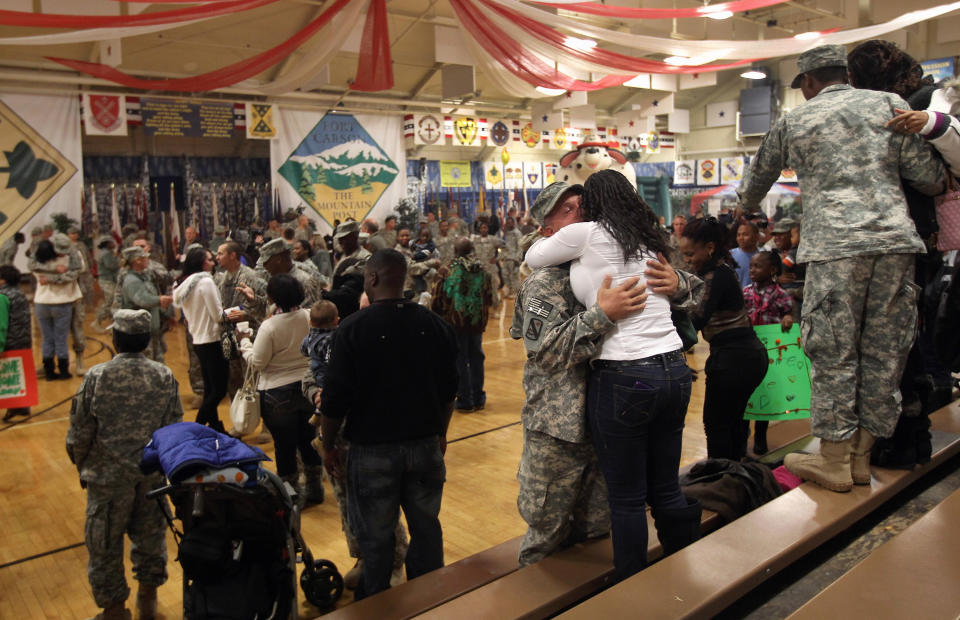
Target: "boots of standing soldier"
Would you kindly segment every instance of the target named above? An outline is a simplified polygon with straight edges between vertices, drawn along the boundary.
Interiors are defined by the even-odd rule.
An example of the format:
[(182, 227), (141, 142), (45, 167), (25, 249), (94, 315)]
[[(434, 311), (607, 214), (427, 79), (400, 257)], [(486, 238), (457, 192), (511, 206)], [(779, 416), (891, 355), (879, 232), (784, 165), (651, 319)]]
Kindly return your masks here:
[(767, 430), (769, 426), (769, 422), (763, 421), (754, 421), (754, 443), (753, 452), (757, 455), (762, 455), (768, 453), (767, 434)]
[(863, 485), (869, 485), (871, 481), (870, 463), (871, 450), (876, 438), (868, 431), (860, 426), (854, 434), (852, 438), (851, 453), (851, 475), (854, 484)]
[(305, 477), (305, 506), (320, 504), (324, 502), (323, 469), (322, 465), (309, 465), (304, 467)]
[(91, 620), (131, 620), (132, 617), (130, 611), (125, 608), (125, 602), (120, 602), (118, 603), (114, 603), (106, 607)]
[(42, 360), (44, 376), (47, 381), (50, 381), (58, 379), (58, 376), (56, 372), (55, 363), (53, 358), (44, 358)]
[(849, 492), (853, 486), (853, 481), (850, 462), (852, 441), (848, 439), (843, 441), (829, 441), (820, 439), (820, 455), (798, 453), (788, 454), (784, 460), (784, 466), (793, 474), (805, 480), (811, 481), (830, 490), (838, 492)]
[(702, 513), (702, 506), (698, 500), (690, 497), (685, 497), (688, 506), (681, 508), (658, 509), (652, 511), (658, 538), (663, 551), (663, 556), (667, 556), (687, 546), (700, 538), (700, 529)]
[(82, 352), (77, 352), (75, 356), (75, 371), (78, 376), (82, 376), (86, 373), (86, 369), (84, 365), (83, 354)]
[(136, 609), (139, 620), (156, 620), (158, 609), (157, 592), (157, 586), (148, 584), (139, 584), (136, 602)]
[(57, 379), (70, 379), (72, 376), (69, 370), (69, 356), (63, 357), (57, 359), (59, 373), (56, 376)]

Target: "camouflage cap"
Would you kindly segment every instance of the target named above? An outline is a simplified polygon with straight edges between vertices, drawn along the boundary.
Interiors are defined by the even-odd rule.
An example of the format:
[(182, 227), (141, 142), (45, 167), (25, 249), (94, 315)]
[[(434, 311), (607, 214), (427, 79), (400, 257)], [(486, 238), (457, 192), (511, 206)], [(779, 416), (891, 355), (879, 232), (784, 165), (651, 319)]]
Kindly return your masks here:
[(31, 229), (31, 236), (38, 236), (42, 234), (42, 228), (38, 226)]
[(356, 221), (347, 221), (342, 223), (337, 227), (334, 235), (334, 239), (339, 239), (353, 233), (359, 233), (360, 229), (360, 224)]
[(149, 311), (144, 309), (119, 309), (113, 315), (113, 322), (106, 328), (129, 334), (149, 333), (151, 330), (151, 315)]
[(558, 181), (550, 184), (539, 193), (530, 209), (530, 214), (538, 223), (542, 224), (544, 219), (552, 211), (563, 194), (570, 189), (579, 189), (580, 185), (572, 185), (562, 181)]
[(214, 228), (214, 233), (217, 234), (226, 234), (227, 230), (227, 228), (223, 225), (216, 225)]
[(831, 44), (817, 47), (804, 52), (799, 56), (797, 61), (799, 73), (794, 78), (791, 84), (791, 88), (795, 89), (799, 88), (802, 77), (806, 72), (825, 67), (847, 67), (847, 55), (844, 45)]
[(790, 218), (784, 218), (776, 222), (771, 232), (772, 234), (788, 233), (799, 224), (796, 221)]
[(122, 252), (123, 257), (128, 263), (134, 260), (141, 258), (145, 258), (148, 256), (144, 249), (140, 246), (131, 246), (124, 249)]
[(65, 254), (71, 251), (72, 243), (68, 236), (62, 233), (57, 233), (52, 236), (51, 241), (53, 244), (55, 251), (60, 254)]
[(285, 252), (290, 252), (291, 248), (283, 238), (275, 238), (264, 244), (260, 249), (260, 260), (264, 263), (271, 258)]

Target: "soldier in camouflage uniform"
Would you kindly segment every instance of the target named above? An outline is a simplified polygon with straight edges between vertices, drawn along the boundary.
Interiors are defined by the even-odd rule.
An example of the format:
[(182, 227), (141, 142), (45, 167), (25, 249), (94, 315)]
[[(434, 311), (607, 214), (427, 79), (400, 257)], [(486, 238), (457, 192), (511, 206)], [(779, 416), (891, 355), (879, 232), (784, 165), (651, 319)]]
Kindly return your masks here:
[(75, 262), (80, 265), (77, 280), (83, 296), (79, 299), (73, 302), (70, 331), (73, 339), (73, 348), (76, 360), (75, 369), (77, 375), (83, 375), (86, 371), (83, 361), (83, 354), (85, 350), (85, 336), (83, 330), (87, 300), (93, 297), (93, 281), (89, 266), (89, 252), (86, 245), (80, 239), (80, 231), (75, 225), (68, 228), (67, 236), (71, 243), (71, 263)]
[[(255, 332), (265, 317), (267, 305), (266, 292), (266, 282), (251, 268), (241, 263), (240, 258), (242, 250), (238, 243), (228, 240), (216, 249), (216, 258), (221, 270), (216, 273), (214, 278), (220, 293), (222, 305), (225, 310), (243, 305), (243, 310), (235, 310), (226, 315), (226, 320), (232, 325), (242, 321), (248, 322), (251, 329)], [(237, 390), (241, 387), (244, 379), (245, 365), (238, 349), (229, 359), (230, 370), (228, 384), (228, 395), (232, 399)], [(247, 288), (254, 296), (251, 301), (244, 292)]]
[(433, 238), (442, 265), (448, 265), (453, 260), (454, 254), (454, 245), (456, 237), (450, 230), (450, 223), (446, 221), (441, 221), (438, 226), (440, 233)]
[[(518, 474), (519, 485), (518, 510), (529, 527), (520, 545), (519, 564), (531, 564), (575, 541), (605, 535), (611, 529), (606, 490), (586, 424), (587, 361), (600, 351), (604, 336), (615, 327), (615, 321), (641, 309), (646, 297), (642, 288), (632, 288), (630, 280), (614, 290), (601, 288), (596, 305), (586, 310), (572, 293), (568, 264), (535, 270), (519, 288), (510, 335), (523, 341), (528, 354), (523, 377), (526, 400), (523, 408), (524, 442)], [(674, 303), (694, 304), (701, 283), (697, 278), (678, 272), (674, 282), (671, 268), (647, 275), (647, 281), (655, 290), (671, 296)], [(550, 185), (540, 193), (530, 211), (541, 222), (557, 207), (583, 190), (559, 181)], [(575, 220), (553, 221), (542, 229), (544, 234), (550, 235)]]
[(169, 307), (172, 302), (172, 297), (168, 295), (160, 295), (147, 270), (148, 258), (142, 247), (136, 245), (125, 249), (123, 255), (130, 269), (124, 278), (121, 289), (121, 305), (123, 309), (144, 309), (149, 311), (151, 316), (151, 340), (144, 354), (149, 358), (160, 363), (164, 362), (161, 325), (161, 311)]
[(520, 286), (519, 267), (522, 257), (519, 246), (521, 235), (517, 229), (515, 219), (508, 216), (504, 223), (503, 237), (504, 247), (500, 254), (500, 263), (506, 297), (514, 298)]
[(371, 253), (359, 245), (359, 236), (360, 226), (356, 221), (348, 221), (340, 224), (336, 229), (334, 235), (335, 243), (340, 243), (343, 253), (334, 268), (331, 289), (322, 293), (323, 298), (332, 301), (337, 307), (341, 321), (352, 313), (357, 311), (364, 284), (363, 275), (366, 262), (370, 257)]
[[(264, 281), (268, 281), (271, 276), (283, 273), (287, 273), (297, 279), (304, 288), (305, 298), (300, 307), (306, 309), (312, 306), (315, 301), (321, 299), (323, 288), (326, 284), (326, 279), (317, 272), (309, 271), (298, 263), (292, 260), (291, 248), (283, 238), (271, 240), (263, 245), (260, 250), (260, 260), (262, 265), (256, 272)], [(266, 309), (265, 317), (271, 316), (275, 308), (271, 307)]]
[(504, 241), (489, 234), (489, 225), (484, 222), (480, 222), (479, 233), (471, 236), (476, 258), (484, 268), (490, 276), (493, 289), (493, 306), (497, 308), (500, 304), (500, 296), (499, 291), (501, 284), (497, 261), (497, 253), (499, 248), (504, 247)]
[(17, 232), (0, 245), (0, 266), (9, 265), (13, 265), (17, 253), (20, 245), (24, 243), (25, 238), (22, 232)]
[(797, 259), (808, 264), (801, 325), (804, 348), (811, 361), (811, 413), (813, 434), (820, 438), (820, 455), (787, 455), (785, 464), (794, 474), (836, 491), (849, 491), (853, 484), (870, 484), (869, 453), (875, 437), (890, 437), (900, 416), (900, 377), (917, 328), (917, 287), (912, 280), (915, 253), (926, 251), (908, 213), (900, 178), (925, 195), (937, 195), (944, 189), (945, 169), (930, 147), (915, 135), (898, 135), (885, 127), (897, 108), (909, 109), (908, 104), (895, 94), (853, 88), (846, 84), (846, 54), (842, 45), (826, 45), (807, 51), (798, 58), (799, 73), (791, 87), (801, 88), (807, 101), (782, 117), (766, 135), (739, 190), (744, 207), (755, 210), (784, 167), (796, 170), (804, 199), (804, 228)]
[(110, 361), (93, 366), (86, 375), (73, 401), (66, 443), (67, 453), (79, 471), (81, 483), (87, 490), (85, 541), (89, 556), (88, 575), (95, 601), (104, 611), (96, 617), (106, 620), (129, 618), (131, 613), (124, 607), (129, 591), (124, 574), (124, 533), (130, 537), (134, 576), (139, 582), (137, 609), (140, 618), (155, 618), (157, 610), (156, 588), (166, 582), (165, 520), (158, 504), (144, 495), (164, 483), (160, 474), (143, 475), (139, 469), (143, 449), (156, 429), (183, 420), (177, 381), (169, 368), (147, 359), (142, 353), (150, 338), (152, 317), (146, 310), (120, 310), (114, 316), (114, 344), (119, 354)]

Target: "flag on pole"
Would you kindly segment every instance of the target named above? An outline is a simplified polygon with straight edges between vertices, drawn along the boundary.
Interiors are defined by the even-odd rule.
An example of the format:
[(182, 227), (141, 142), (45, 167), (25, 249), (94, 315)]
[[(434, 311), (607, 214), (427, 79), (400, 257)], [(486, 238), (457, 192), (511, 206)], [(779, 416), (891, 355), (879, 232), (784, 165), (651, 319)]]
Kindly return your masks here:
[(170, 220), (170, 238), (172, 249), (172, 253), (175, 255), (180, 252), (180, 241), (181, 237), (179, 215), (177, 209), (174, 183), (170, 183), (170, 210), (169, 214)]
[(92, 235), (95, 239), (99, 234), (99, 218), (97, 210), (95, 187), (91, 186), (90, 199), (90, 207), (92, 218)]
[(118, 204), (115, 186), (111, 183), (111, 233), (118, 247), (122, 247), (123, 240), (118, 208)]

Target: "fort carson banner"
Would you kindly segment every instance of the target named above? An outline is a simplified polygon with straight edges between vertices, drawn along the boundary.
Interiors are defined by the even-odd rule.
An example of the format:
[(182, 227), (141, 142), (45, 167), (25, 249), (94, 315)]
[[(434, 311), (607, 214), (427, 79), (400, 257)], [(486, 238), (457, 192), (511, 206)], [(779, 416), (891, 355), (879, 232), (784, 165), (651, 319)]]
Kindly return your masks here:
[(381, 220), (394, 209), (406, 195), (406, 166), (401, 117), (304, 112), (281, 109), (275, 111), (280, 117), (278, 137), (271, 142), (271, 165), (274, 187), (278, 188), (283, 210), (307, 204), (322, 220), (321, 231), (330, 229), (335, 219), (343, 221), (350, 218), (360, 221), (369, 216)]
[[(0, 241), (6, 240), (18, 231), (24, 231), (29, 239), (29, 228), (47, 223), (52, 213), (65, 213), (78, 221), (81, 215), (80, 202), (82, 187), (82, 159), (80, 113), (76, 96), (49, 96), (0, 94)], [(17, 265), (21, 270), (27, 269), (23, 252), (18, 254)]]

